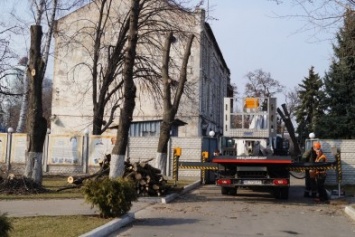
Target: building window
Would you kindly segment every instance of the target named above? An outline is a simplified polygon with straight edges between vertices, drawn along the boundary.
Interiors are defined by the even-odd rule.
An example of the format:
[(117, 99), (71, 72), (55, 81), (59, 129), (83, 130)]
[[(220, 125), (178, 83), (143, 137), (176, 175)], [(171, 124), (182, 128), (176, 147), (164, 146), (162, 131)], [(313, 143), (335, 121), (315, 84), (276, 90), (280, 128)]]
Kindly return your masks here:
[(142, 135), (143, 137), (147, 137), (156, 136), (156, 132), (148, 131), (142, 131)]

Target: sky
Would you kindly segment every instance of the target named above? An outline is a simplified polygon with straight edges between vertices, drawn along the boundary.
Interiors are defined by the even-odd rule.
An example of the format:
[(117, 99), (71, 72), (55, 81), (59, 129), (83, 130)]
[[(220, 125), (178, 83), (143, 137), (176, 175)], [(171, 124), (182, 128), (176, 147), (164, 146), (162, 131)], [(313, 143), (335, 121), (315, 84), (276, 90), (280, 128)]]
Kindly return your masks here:
[[(332, 45), (329, 39), (334, 37), (336, 31), (329, 33), (322, 32), (315, 35), (313, 31), (301, 31), (305, 24), (305, 19), (299, 19), (294, 17), (286, 18), (276, 17), (276, 15), (283, 16), (288, 16), (292, 14), (297, 14), (301, 10), (290, 4), (288, 0), (279, 5), (270, 0), (205, 0), (203, 7), (207, 9), (208, 22), (211, 26), (225, 60), (231, 72), (231, 81), (237, 85), (239, 93), (243, 94), (245, 85), (247, 81), (245, 75), (250, 72), (260, 69), (271, 74), (272, 78), (278, 81), (285, 86), (285, 90), (291, 90), (300, 83), (304, 78), (308, 76), (308, 70), (313, 66), (316, 73), (323, 77), (329, 67), (331, 58), (333, 54)], [(279, 104), (285, 103), (285, 99), (282, 93), (277, 96)], [(8, 2), (3, 5), (6, 0), (0, 0), (0, 6), (5, 7), (9, 7)], [(24, 50), (29, 46), (18, 43), (17, 47), (22, 46)], [(198, 2), (201, 0), (191, 0)]]
[[(287, 19), (278, 16), (288, 16), (297, 13), (298, 9), (286, 3), (278, 5), (274, 2), (266, 0), (209, 0), (209, 6), (206, 1), (204, 7), (206, 10), (208, 5), (210, 10), (209, 16), (218, 19), (216, 20), (211, 19), (207, 21), (211, 26), (225, 60), (231, 72), (231, 81), (237, 85), (239, 93), (243, 94), (245, 85), (247, 81), (244, 75), (257, 69), (261, 69), (266, 72), (270, 73), (272, 78), (277, 80), (289, 90), (300, 84), (305, 77), (308, 77), (308, 72), (312, 65), (316, 73), (323, 77), (330, 65), (330, 60), (333, 54), (332, 43), (329, 39), (335, 35), (335, 32), (330, 33), (322, 32), (316, 34), (312, 31), (303, 31), (305, 24), (305, 19), (301, 20), (294, 17)], [(285, 103), (285, 99), (282, 93), (277, 96), (278, 104)]]

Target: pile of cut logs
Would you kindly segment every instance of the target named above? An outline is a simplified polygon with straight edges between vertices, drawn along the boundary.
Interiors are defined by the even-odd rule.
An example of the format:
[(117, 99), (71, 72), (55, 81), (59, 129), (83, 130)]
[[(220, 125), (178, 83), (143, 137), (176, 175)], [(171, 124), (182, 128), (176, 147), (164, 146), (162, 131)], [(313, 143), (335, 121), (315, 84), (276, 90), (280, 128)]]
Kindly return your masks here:
[(150, 159), (143, 162), (136, 162), (134, 163), (126, 162), (126, 171), (123, 177), (128, 177), (135, 181), (136, 185), (137, 192), (139, 196), (160, 196), (165, 194), (169, 188), (167, 181), (161, 173), (161, 170), (154, 167), (148, 163), (153, 159)]
[[(144, 161), (137, 162), (131, 163), (129, 159), (125, 162), (125, 172), (123, 177), (126, 177), (131, 179), (135, 182), (137, 194), (140, 196), (161, 196), (166, 194), (170, 187), (167, 183), (167, 181), (161, 173), (161, 170), (154, 167), (148, 163), (154, 158)], [(103, 176), (107, 176), (109, 173), (110, 159), (111, 159), (110, 155), (106, 155), (105, 159), (100, 163), (100, 170), (95, 173), (91, 175), (81, 176), (76, 177), (74, 176), (69, 176), (66, 181), (72, 186), (65, 187), (56, 191), (59, 191), (70, 188), (80, 187), (85, 179), (98, 178)]]

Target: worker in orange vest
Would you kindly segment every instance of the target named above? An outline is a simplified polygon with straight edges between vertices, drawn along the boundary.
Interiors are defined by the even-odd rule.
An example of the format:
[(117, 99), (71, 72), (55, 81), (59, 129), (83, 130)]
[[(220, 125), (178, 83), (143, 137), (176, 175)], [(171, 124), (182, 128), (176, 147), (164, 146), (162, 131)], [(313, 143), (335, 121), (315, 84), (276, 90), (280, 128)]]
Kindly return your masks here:
[[(304, 197), (309, 197), (316, 198), (317, 194), (317, 186), (315, 177), (311, 177), (309, 170), (306, 170), (305, 173), (305, 186)], [(306, 162), (311, 163), (315, 162), (317, 156), (316, 151), (321, 149), (321, 145), (320, 142), (314, 142), (312, 148), (304, 153), (302, 156), (302, 162)]]
[[(314, 174), (317, 186), (318, 196), (319, 197), (314, 200), (317, 202), (328, 202), (328, 196), (324, 185), (326, 178), (327, 175), (326, 170), (320, 170), (322, 169), (314, 171), (315, 174)], [(323, 162), (327, 162), (327, 158), (321, 149), (317, 150), (316, 151), (317, 156), (315, 161), (316, 163)]]

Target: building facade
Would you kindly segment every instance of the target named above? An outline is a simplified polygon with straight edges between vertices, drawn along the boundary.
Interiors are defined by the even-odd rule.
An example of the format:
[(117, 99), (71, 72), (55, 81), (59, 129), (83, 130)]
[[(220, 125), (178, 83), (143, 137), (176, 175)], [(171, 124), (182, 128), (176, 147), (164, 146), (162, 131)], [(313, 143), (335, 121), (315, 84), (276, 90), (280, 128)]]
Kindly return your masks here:
[[(53, 100), (52, 105), (51, 128), (52, 133), (82, 133), (87, 129), (91, 130), (93, 115), (93, 104), (91, 84), (91, 72), (86, 66), (90, 64), (92, 57), (86, 49), (93, 47), (92, 38), (94, 31), (93, 25), (98, 18), (98, 10), (96, 5), (92, 3), (58, 20), (55, 37), (55, 56), (53, 82)], [(223, 120), (223, 97), (233, 96), (233, 89), (230, 83), (230, 72), (210, 26), (205, 20), (205, 10), (198, 9), (193, 12), (186, 12), (185, 21), (178, 21), (171, 15), (171, 22), (195, 35), (188, 64), (188, 74), (187, 79), (189, 86), (182, 98), (176, 118), (186, 124), (178, 127), (178, 131), (175, 135), (182, 137), (195, 137), (206, 136), (211, 129), (218, 134), (222, 134)], [(151, 134), (151, 136), (159, 136), (157, 132), (143, 129), (150, 129), (156, 126), (142, 126), (142, 122), (146, 121), (151, 124), (162, 119), (163, 110), (158, 98), (149, 93), (144, 84), (136, 82), (137, 89), (136, 105), (133, 119), (134, 125), (135, 134)], [(177, 36), (177, 42), (171, 55), (179, 61), (184, 50), (184, 41)], [(123, 4), (130, 1), (113, 1), (111, 13), (117, 17), (128, 6)], [(119, 22), (117, 26), (113, 24), (105, 30), (106, 43), (116, 35), (115, 29), (119, 29)], [(80, 29), (87, 29), (92, 28), (92, 32), (88, 31), (79, 36)], [(137, 52), (142, 54), (146, 53), (143, 47), (138, 47)], [(164, 39), (163, 35), (160, 37), (158, 32), (156, 39), (163, 43)], [(63, 45), (67, 46), (71, 44), (76, 46), (63, 48)], [(114, 133), (114, 130), (107, 130), (107, 133)], [(174, 70), (172, 73), (173, 77), (178, 71)], [(161, 57), (157, 56), (157, 61), (161, 61)], [(118, 112), (114, 123), (118, 121)]]

